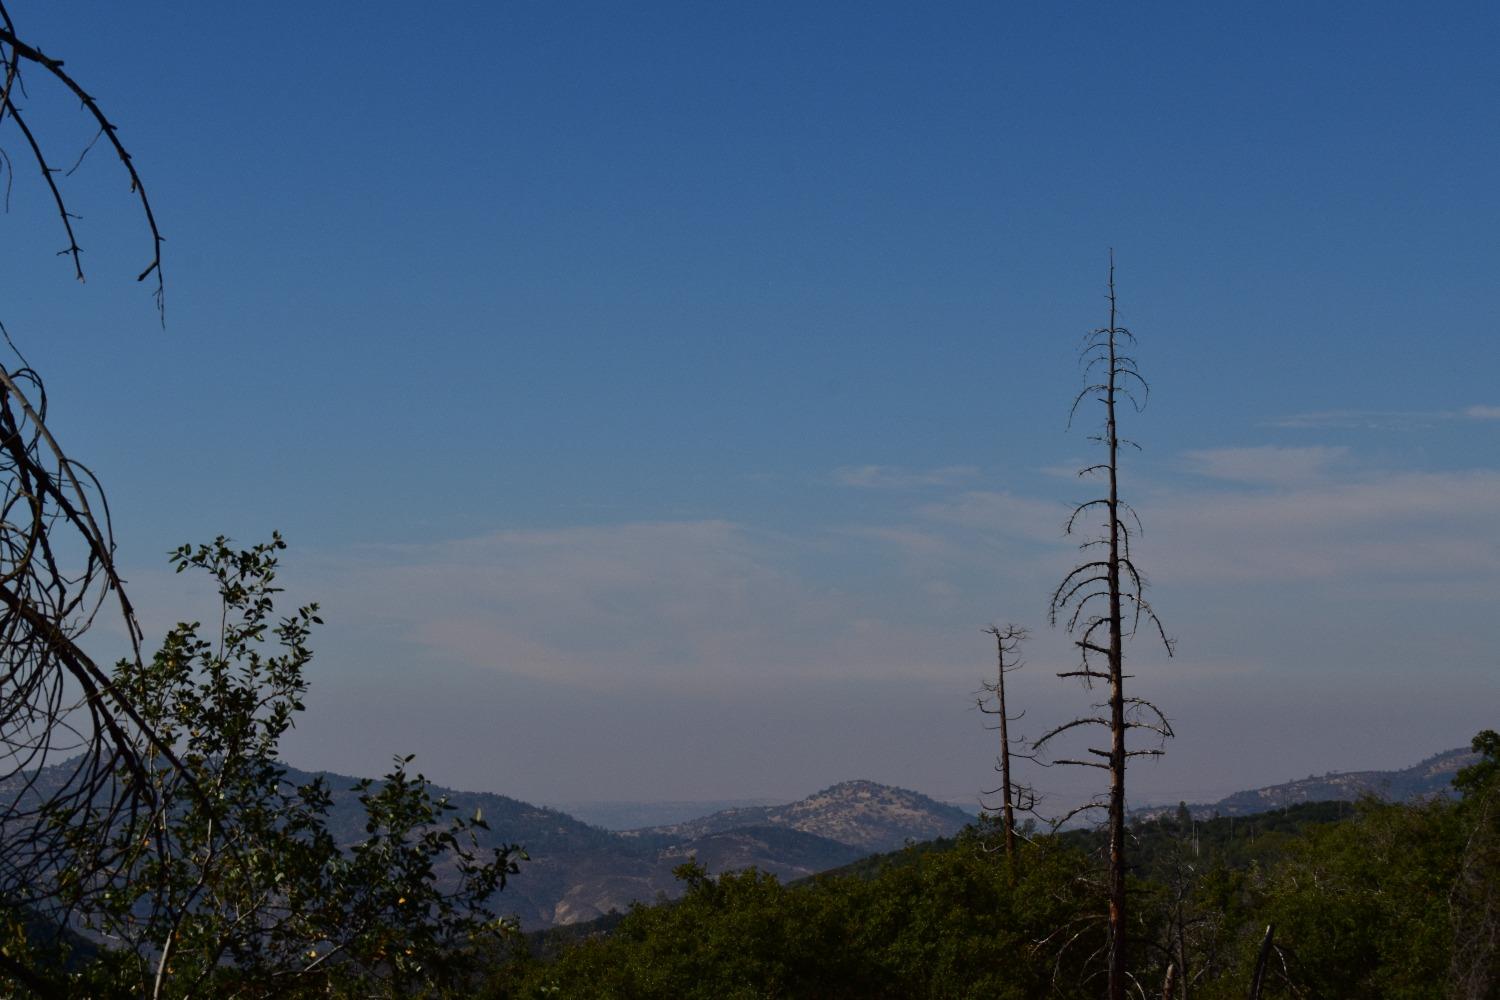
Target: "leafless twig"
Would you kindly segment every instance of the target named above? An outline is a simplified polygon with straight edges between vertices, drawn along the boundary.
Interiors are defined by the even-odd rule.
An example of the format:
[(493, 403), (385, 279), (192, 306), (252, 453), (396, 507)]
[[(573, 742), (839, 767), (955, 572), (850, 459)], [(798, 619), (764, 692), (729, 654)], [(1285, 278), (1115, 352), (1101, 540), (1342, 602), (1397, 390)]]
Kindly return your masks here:
[[(82, 253), (73, 225), (76, 217), (70, 212), (57, 179), (58, 173), (70, 174), (101, 136), (112, 149), (128, 175), (131, 193), (136, 196), (151, 238), (151, 253), (147, 266), (136, 276), (139, 282), (155, 275), (155, 297), (159, 313), (164, 318), (164, 282), (162, 272), (162, 246), (164, 241), (150, 200), (132, 157), (100, 105), (64, 67), (63, 61), (49, 56), (19, 37), (8, 10), (0, 2), (0, 62), (4, 68), (5, 82), (0, 91), (0, 119), (7, 116), (16, 124), (51, 195), (69, 244), (59, 253), (70, 258), (78, 281), (84, 280)], [(37, 66), (78, 99), (84, 111), (97, 125), (97, 133), (80, 154), (74, 167), (64, 172), (52, 166), (23, 109), (15, 99), (18, 88), (24, 92), (23, 65)]]

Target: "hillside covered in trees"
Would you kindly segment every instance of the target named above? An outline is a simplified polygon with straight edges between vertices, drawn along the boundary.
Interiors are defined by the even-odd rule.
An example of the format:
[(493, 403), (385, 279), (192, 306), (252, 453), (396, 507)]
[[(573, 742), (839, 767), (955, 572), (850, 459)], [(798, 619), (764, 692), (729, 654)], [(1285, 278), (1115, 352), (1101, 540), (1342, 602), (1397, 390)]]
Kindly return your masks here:
[[(678, 870), (688, 889), (682, 901), (641, 906), (605, 923), (512, 941), (510, 951), (486, 978), (481, 995), (496, 998), (588, 997), (611, 998), (1082, 998), (1098, 996), (1103, 927), (1098, 889), (1102, 834), (1084, 831), (1027, 837), (1012, 873), (1002, 858), (997, 824), (985, 822), (952, 839), (916, 846), (791, 885), (754, 870), (711, 878), (696, 864)], [(1474, 742), (1483, 755), (1458, 777), (1461, 798), (1415, 802), (1305, 803), (1258, 815), (1195, 821), (1184, 813), (1133, 825), (1133, 933), (1142, 950), (1133, 976), (1144, 996), (1243, 998), (1257, 981), (1259, 997), (1490, 998), (1500, 984), (1500, 737), (1487, 731)]]

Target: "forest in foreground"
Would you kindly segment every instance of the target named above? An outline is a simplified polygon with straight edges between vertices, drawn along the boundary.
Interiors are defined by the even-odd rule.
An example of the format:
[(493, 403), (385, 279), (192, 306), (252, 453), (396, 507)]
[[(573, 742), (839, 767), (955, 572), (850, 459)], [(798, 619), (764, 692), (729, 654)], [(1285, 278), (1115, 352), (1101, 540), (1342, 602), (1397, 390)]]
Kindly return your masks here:
[[(692, 863), (679, 870), (689, 889), (682, 900), (643, 905), (616, 919), (514, 939), (484, 979), (481, 995), (497, 998), (961, 998), (1097, 997), (1101, 991), (1105, 928), (1098, 885), (1104, 874), (1102, 834), (1086, 831), (1029, 837), (1009, 867), (999, 846), (999, 825), (981, 822), (953, 840), (919, 845), (788, 886), (754, 870), (712, 878)], [(1483, 758), (1455, 779), (1460, 798), (1416, 803), (1311, 803), (1253, 817), (1193, 821), (1185, 811), (1132, 828), (1133, 995), (1216, 998), (1271, 997), (1489, 998), (1500, 996), (1500, 737), (1488, 730), (1473, 741)]]

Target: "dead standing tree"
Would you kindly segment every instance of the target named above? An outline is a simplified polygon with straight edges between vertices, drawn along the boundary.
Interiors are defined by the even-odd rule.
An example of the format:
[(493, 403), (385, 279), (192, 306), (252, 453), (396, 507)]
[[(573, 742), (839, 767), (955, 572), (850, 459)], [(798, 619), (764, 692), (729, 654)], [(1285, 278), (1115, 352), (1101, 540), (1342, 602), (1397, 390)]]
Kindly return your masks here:
[(1000, 800), (1005, 852), (1012, 880), (1015, 876), (1016, 852), (1016, 811), (1030, 812), (1035, 804), (1035, 794), (1029, 786), (1013, 782), (1011, 765), (1012, 755), (1033, 759), (1029, 752), (1012, 750), (1016, 745), (1009, 733), (1009, 723), (1017, 721), (1024, 715), (1024, 711), (1013, 715), (1008, 714), (1005, 679), (1007, 675), (1021, 669), (1020, 647), (1029, 634), (1025, 628), (1011, 624), (1002, 629), (994, 626), (984, 630), (995, 638), (997, 663), (995, 680), (982, 682), (982, 690), (975, 701), (981, 713), (995, 717), (995, 725), (986, 727), (998, 731), (1000, 747), (995, 767), (1001, 778), (1000, 787), (986, 791), (985, 795), (1000, 795)]
[[(149, 807), (149, 789), (135, 748), (143, 739), (175, 762), (172, 748), (161, 745), (134, 707), (82, 647), (80, 638), (102, 613), (117, 615), (130, 642), (130, 655), (139, 660), (141, 633), (114, 564), (114, 542), (102, 489), (88, 469), (67, 454), (47, 426), (47, 402), (41, 378), (16, 351), (16, 363), (0, 363), (0, 838), (0, 918), (35, 920), (48, 913), (65, 923), (83, 878), (108, 859), (78, 856), (79, 824), (108, 823), (123, 810)], [(74, 222), (61, 186), (66, 174), (51, 163), (23, 108), (28, 74), (35, 73), (75, 97), (96, 133), (76, 162), (101, 142), (120, 160), (151, 237), (151, 254), (138, 280), (154, 277), (158, 309), (162, 308), (161, 234), (133, 161), (100, 106), (57, 61), (19, 37), (6, 6), (0, 4), (0, 128), (11, 124), (39, 172), (68, 242), (58, 255), (69, 257), (79, 281), (84, 277)], [(0, 967), (35, 987), (34, 976), (7, 954), (0, 957)], [(0, 171), (11, 170), (11, 157), (0, 147)]]
[[(1080, 477), (1101, 476), (1106, 480), (1106, 494), (1077, 504), (1068, 520), (1065, 532), (1073, 536), (1092, 515), (1101, 515), (1100, 530), (1080, 543), (1086, 558), (1066, 575), (1052, 595), (1048, 612), (1052, 625), (1062, 622), (1082, 654), (1080, 668), (1058, 675), (1078, 679), (1091, 691), (1096, 684), (1108, 685), (1108, 699), (1093, 706), (1095, 712), (1060, 725), (1035, 741), (1039, 750), (1064, 733), (1096, 726), (1109, 734), (1108, 747), (1087, 747), (1088, 759), (1067, 759), (1054, 762), (1104, 769), (1110, 775), (1107, 800), (1090, 802), (1069, 815), (1096, 808), (1107, 809), (1108, 989), (1109, 1000), (1124, 1000), (1127, 980), (1125, 789), (1126, 763), (1131, 758), (1163, 754), (1162, 743), (1173, 734), (1166, 717), (1152, 702), (1125, 694), (1124, 643), (1144, 625), (1158, 634), (1170, 656), (1173, 646), (1143, 593), (1146, 580), (1132, 559), (1132, 524), (1138, 535), (1141, 521), (1119, 495), (1119, 456), (1122, 445), (1135, 445), (1119, 436), (1117, 416), (1120, 400), (1128, 400), (1139, 413), (1150, 390), (1130, 353), (1136, 338), (1118, 323), (1113, 255), (1110, 251), (1108, 285), (1109, 323), (1087, 335), (1080, 358), (1088, 384), (1075, 398), (1069, 422), (1086, 400), (1102, 404), (1104, 421), (1102, 431), (1089, 439), (1105, 447), (1105, 460), (1080, 470)], [(1131, 749), (1126, 736), (1135, 729), (1155, 735), (1156, 747)]]

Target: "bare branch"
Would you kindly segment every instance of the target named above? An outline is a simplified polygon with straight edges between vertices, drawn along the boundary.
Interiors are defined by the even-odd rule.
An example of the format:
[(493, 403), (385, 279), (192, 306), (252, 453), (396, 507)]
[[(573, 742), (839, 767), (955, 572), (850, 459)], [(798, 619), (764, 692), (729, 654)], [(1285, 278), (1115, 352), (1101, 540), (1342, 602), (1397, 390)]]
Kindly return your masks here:
[(1033, 747), (1039, 749), (1056, 736), (1078, 727), (1090, 725), (1097, 725), (1108, 728), (1109, 720), (1099, 717), (1080, 717), (1058, 726), (1048, 732), (1032, 743)]
[[(129, 642), (129, 661), (140, 665), (142, 632), (116, 567), (110, 510), (99, 482), (88, 468), (67, 454), (50, 428), (45, 387), (0, 323), (0, 333), (18, 363), (0, 362), (0, 679), (0, 826), (7, 834), (0, 860), (0, 906), (66, 928), (100, 874), (122, 856), (165, 847), (165, 840), (121, 846), (98, 834), (122, 823), (154, 818), (158, 800), (143, 756), (150, 754), (182, 773), (173, 738), (150, 726), (151, 707), (123, 689), (85, 652), (86, 634), (102, 614), (116, 617)], [(21, 67), (38, 67), (77, 98), (98, 129), (73, 168), (103, 136), (125, 168), (152, 239), (152, 256), (139, 281), (155, 274), (158, 309), (162, 304), (161, 235), (139, 174), (101, 107), (57, 61), (20, 39), (8, 11), (0, 1), (0, 125), (9, 117), (26, 143), (61, 222), (76, 277), (83, 280), (82, 253), (60, 181), (69, 174), (54, 167), (20, 102), (27, 96)], [(0, 154), (7, 176), (7, 200), (14, 171), (10, 159)], [(184, 777), (184, 787), (202, 798), (201, 789)]]
[[(164, 284), (161, 267), (163, 238), (143, 182), (128, 151), (118, 136), (116, 127), (111, 123), (96, 100), (64, 69), (62, 61), (50, 57), (18, 38), (7, 12), (0, 19), (0, 44), (9, 48), (8, 62), (23, 59), (41, 67), (78, 98), (86, 112), (94, 119), (101, 135), (105, 137), (128, 174), (131, 192), (136, 195), (152, 240), (150, 261), (137, 277), (138, 282), (156, 274), (155, 298), (164, 317)], [(12, 99), (12, 93), (7, 87), (3, 106), (26, 135), (43, 176), (56, 198), (59, 215), (69, 236), (70, 248), (64, 252), (72, 256), (81, 281), (82, 272), (78, 245), (73, 237), (70, 216), (52, 177), (53, 172)]]

